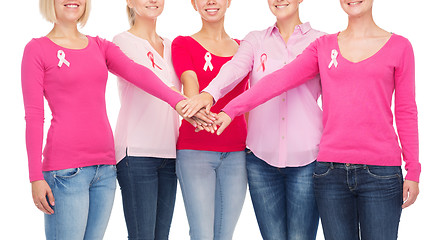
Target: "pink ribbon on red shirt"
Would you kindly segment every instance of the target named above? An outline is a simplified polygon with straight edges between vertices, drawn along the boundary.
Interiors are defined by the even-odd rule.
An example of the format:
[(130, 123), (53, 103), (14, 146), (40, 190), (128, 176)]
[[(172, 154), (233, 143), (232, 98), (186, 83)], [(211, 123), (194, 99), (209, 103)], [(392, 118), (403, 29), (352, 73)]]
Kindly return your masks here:
[(148, 57), (152, 63), (152, 67), (155, 68), (155, 65), (158, 69), (162, 70), (162, 68), (161, 68), (156, 64), (154, 60), (154, 56), (152, 52), (149, 51), (147, 54)]
[(264, 73), (265, 69), (265, 62), (267, 61), (267, 57), (266, 53), (263, 53), (260, 58), (261, 64), (258, 68), (257, 70), (258, 72), (261, 68), (261, 66)]

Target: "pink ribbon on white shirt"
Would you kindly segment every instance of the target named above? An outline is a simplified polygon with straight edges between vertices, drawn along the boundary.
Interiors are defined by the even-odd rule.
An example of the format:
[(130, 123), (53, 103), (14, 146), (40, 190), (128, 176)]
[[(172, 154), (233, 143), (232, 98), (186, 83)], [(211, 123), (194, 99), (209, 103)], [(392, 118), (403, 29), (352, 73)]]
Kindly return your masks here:
[(205, 56), (204, 57), (205, 60), (204, 71), (207, 71), (207, 68), (211, 69), (209, 70), (211, 71), (213, 70), (213, 66), (211, 62), (212, 58), (211, 54), (210, 52), (206, 52)]
[(335, 49), (333, 49), (331, 53), (331, 61), (328, 66), (328, 68), (331, 68), (333, 64), (336, 68), (338, 65), (337, 59), (338, 53), (339, 52)]
[(162, 70), (162, 68), (161, 68), (156, 64), (154, 60), (154, 56), (152, 52), (149, 51), (147, 54), (147, 55), (149, 59), (152, 63), (152, 67), (155, 68), (155, 65), (158, 69)]
[(62, 67), (63, 64), (67, 65), (68, 68), (70, 65), (70, 64), (65, 58), (65, 52), (62, 50), (58, 50), (57, 55), (57, 56), (59, 60), (58, 67)]
[(265, 69), (265, 62), (267, 61), (267, 57), (266, 53), (263, 53), (260, 58), (261, 65), (260, 65), (257, 70), (258, 72), (261, 68), (261, 66), (264, 73)]

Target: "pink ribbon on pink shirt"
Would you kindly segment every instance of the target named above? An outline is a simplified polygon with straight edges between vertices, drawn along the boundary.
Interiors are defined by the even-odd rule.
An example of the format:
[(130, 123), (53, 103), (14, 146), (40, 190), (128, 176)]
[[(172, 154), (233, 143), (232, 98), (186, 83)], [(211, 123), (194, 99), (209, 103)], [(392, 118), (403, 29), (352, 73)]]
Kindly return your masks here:
[(155, 65), (158, 69), (162, 70), (162, 68), (161, 68), (156, 64), (154, 60), (154, 56), (152, 52), (149, 51), (147, 54), (148, 57), (152, 63), (152, 67), (155, 68)]
[(258, 72), (261, 68), (261, 66), (264, 73), (265, 69), (265, 62), (267, 61), (267, 57), (266, 53), (263, 53), (260, 58), (261, 64), (258, 68), (257, 70)]

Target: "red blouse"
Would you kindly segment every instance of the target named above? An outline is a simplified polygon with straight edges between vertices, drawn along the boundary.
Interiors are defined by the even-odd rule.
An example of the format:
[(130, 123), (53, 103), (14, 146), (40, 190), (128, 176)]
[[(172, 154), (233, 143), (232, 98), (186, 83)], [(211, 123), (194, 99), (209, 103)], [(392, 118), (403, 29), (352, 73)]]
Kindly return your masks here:
[[(172, 56), (174, 68), (177, 75), (180, 78), (183, 72), (190, 70), (194, 71), (197, 76), (199, 84), (199, 90), (202, 91), (216, 76), (219, 72), (222, 66), (227, 62), (233, 58), (217, 56), (209, 52), (199, 43), (191, 37), (187, 36), (179, 36), (173, 40), (172, 47)], [(219, 136), (209, 133), (205, 131), (195, 132), (195, 128), (184, 119), (179, 130), (179, 136), (177, 144), (177, 149), (213, 151), (222, 152), (226, 152), (241, 151), (245, 149), (246, 143), (247, 129), (246, 122), (243, 115), (235, 118), (225, 132)], [(218, 113), (227, 103), (240, 94), (245, 91), (247, 87), (248, 77), (243, 80), (231, 91), (217, 102), (211, 109), (212, 112)], [(237, 39), (238, 44), (240, 43)]]

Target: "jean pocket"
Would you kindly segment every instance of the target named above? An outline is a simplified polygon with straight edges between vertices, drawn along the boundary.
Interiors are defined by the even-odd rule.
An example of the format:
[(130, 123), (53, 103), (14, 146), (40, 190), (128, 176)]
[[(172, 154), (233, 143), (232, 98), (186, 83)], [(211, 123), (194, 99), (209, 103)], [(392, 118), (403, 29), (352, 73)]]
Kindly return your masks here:
[(379, 179), (387, 179), (398, 178), (402, 178), (402, 172), (401, 167), (397, 166), (368, 166), (367, 169), (368, 174), (373, 177)]
[(70, 168), (68, 169), (58, 170), (54, 171), (54, 177), (63, 178), (71, 178), (77, 176), (81, 170), (81, 168)]
[(328, 175), (332, 169), (330, 163), (322, 162), (316, 162), (316, 165), (314, 169), (313, 177), (319, 178), (320, 177), (324, 177)]

